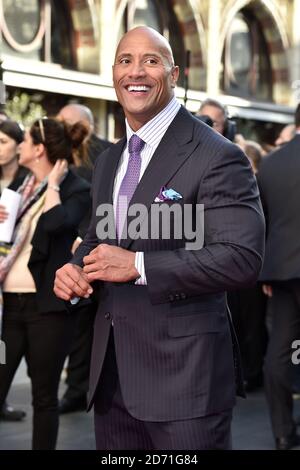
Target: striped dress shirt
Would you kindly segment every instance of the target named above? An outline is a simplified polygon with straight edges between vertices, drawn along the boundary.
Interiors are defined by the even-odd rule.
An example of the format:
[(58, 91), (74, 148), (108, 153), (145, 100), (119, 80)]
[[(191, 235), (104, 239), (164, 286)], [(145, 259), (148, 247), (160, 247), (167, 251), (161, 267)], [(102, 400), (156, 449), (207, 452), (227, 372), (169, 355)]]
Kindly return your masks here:
[[(174, 96), (166, 107), (136, 132), (133, 131), (126, 120), (126, 126), (127, 144), (120, 159), (120, 161), (116, 173), (114, 184), (113, 197), (114, 211), (116, 216), (117, 199), (121, 184), (126, 172), (129, 158), (128, 145), (130, 138), (134, 133), (140, 137), (145, 142), (145, 146), (141, 152), (141, 168), (139, 181), (141, 179), (153, 155), (165, 133), (181, 107), (179, 103)], [(143, 285), (147, 284), (144, 263), (144, 252), (137, 252), (135, 259), (135, 266), (140, 275), (136, 282), (137, 285)]]

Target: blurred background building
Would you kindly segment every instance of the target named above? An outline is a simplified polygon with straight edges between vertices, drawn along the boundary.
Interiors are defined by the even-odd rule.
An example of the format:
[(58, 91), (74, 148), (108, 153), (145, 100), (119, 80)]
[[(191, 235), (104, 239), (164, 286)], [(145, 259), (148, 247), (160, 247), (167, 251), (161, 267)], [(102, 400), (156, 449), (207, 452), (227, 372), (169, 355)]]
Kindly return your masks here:
[(72, 101), (85, 104), (92, 109), (99, 125), (98, 132), (111, 140), (119, 138), (123, 132), (123, 115), (120, 107), (117, 103), (111, 80), (111, 69), (116, 45), (121, 35), (135, 25), (145, 24), (154, 27), (168, 38), (174, 50), (176, 63), (181, 66), (182, 72), (176, 94), (192, 113), (197, 111), (202, 100), (208, 96), (216, 98), (228, 106), (229, 114), (238, 122), (238, 130), (248, 137), (265, 142), (272, 141), (283, 125), (293, 121), (293, 109), (300, 98), (300, 0), (60, 0), (0, 0), (0, 38), (2, 79), (6, 87), (7, 98), (10, 108), (35, 104), (48, 115), (53, 115), (65, 104)]

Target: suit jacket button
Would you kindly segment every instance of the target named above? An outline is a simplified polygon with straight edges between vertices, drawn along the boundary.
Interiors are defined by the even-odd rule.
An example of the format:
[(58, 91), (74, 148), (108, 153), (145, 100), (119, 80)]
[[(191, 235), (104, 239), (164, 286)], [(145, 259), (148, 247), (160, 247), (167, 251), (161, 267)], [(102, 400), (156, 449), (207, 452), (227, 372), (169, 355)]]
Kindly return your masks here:
[(110, 320), (111, 318), (111, 314), (108, 312), (106, 312), (104, 316), (106, 320)]
[(173, 294), (170, 294), (169, 297), (169, 299), (171, 302), (175, 300), (175, 298)]
[(181, 295), (177, 293), (175, 296), (176, 301), (177, 300), (180, 300), (181, 299)]

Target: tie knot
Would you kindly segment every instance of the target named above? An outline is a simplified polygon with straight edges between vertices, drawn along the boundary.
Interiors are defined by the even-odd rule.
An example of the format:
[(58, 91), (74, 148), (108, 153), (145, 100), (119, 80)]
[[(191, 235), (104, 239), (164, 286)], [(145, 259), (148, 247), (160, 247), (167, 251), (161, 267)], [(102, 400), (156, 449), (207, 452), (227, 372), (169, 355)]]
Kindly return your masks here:
[(143, 148), (145, 144), (145, 143), (141, 138), (134, 134), (133, 134), (130, 139), (129, 141), (128, 148), (130, 154), (133, 153), (140, 153)]

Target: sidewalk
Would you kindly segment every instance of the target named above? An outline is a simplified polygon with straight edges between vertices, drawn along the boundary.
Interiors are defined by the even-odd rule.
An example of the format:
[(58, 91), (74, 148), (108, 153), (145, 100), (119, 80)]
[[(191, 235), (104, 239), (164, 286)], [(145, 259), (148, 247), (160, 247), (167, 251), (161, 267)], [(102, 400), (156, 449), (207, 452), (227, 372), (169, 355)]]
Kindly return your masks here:
[[(273, 449), (274, 444), (270, 426), (266, 403), (263, 391), (251, 393), (246, 400), (239, 399), (234, 412), (233, 427), (233, 445), (234, 449), (245, 450), (261, 450)], [(32, 413), (30, 403), (30, 385), (22, 383), (13, 385), (8, 402), (23, 409), (27, 412), (27, 416), (23, 422), (12, 423), (0, 422), (0, 450), (25, 450), (30, 449), (31, 441), (31, 425)], [(58, 443), (57, 448), (63, 450), (88, 450), (95, 449), (93, 423), (93, 417), (92, 413), (78, 412), (61, 416)], [(295, 400), (295, 413), (300, 415), (300, 400)], [(300, 450), (300, 446), (296, 449)]]

